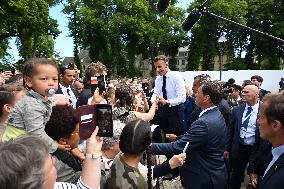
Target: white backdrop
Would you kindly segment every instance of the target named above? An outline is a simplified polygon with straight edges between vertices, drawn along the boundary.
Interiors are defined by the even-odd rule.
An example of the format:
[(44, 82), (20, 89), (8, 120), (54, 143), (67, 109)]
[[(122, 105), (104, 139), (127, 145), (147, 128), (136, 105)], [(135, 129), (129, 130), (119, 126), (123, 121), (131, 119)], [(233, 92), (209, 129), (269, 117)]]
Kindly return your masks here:
[[(237, 71), (233, 70), (230, 70), (226, 71), (222, 71), (222, 81), (228, 81), (229, 78), (234, 78), (236, 82), (235, 83), (239, 85), (241, 85), (244, 79), (245, 80), (250, 80), (250, 77), (254, 75), (259, 75), (263, 78), (263, 82), (261, 88), (268, 90), (272, 92), (278, 92), (279, 86), (279, 82), (281, 77), (284, 77), (284, 70), (239, 70)], [(187, 71), (185, 72), (180, 72), (184, 77), (191, 87), (192, 87), (193, 79), (195, 76), (202, 74), (206, 74), (210, 75), (212, 80), (219, 80), (220, 78), (220, 72), (218, 71)]]

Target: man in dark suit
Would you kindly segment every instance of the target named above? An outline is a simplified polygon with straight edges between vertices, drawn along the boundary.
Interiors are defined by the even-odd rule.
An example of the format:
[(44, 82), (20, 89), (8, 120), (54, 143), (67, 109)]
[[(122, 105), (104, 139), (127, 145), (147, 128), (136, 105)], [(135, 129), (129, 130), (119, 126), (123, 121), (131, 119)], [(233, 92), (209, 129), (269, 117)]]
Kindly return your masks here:
[(200, 107), (202, 111), (199, 116), (199, 119), (195, 121), (187, 132), (176, 141), (171, 143), (153, 143), (151, 146), (152, 153), (156, 154), (173, 155), (178, 154), (184, 151), (187, 155), (184, 165), (180, 169), (180, 176), (183, 187), (193, 189), (223, 189), (227, 188), (227, 175), (223, 155), (225, 148), (225, 133), (226, 127), (224, 119), (222, 115), (216, 106), (221, 100), (222, 88), (220, 84), (216, 82), (206, 82), (200, 86), (196, 94), (196, 105)]
[(242, 97), (244, 104), (242, 104), (233, 108), (230, 118), (228, 129), (225, 156), (225, 158), (229, 158), (229, 151), (231, 160), (232, 174), (230, 181), (230, 187), (233, 189), (239, 189), (244, 178), (244, 172), (249, 160), (251, 153), (253, 145), (257, 144), (259, 140), (259, 132), (256, 120), (257, 120), (259, 107), (259, 96), (258, 87), (255, 85), (248, 85), (243, 88), (242, 93)]
[(259, 184), (258, 189), (269, 189), (267, 188), (276, 189), (283, 189), (284, 187), (284, 127), (284, 92), (280, 93), (268, 94), (264, 97), (260, 110), (260, 116), (258, 120), (260, 133), (261, 138), (268, 140), (272, 145), (273, 148), (272, 151), (273, 158), (269, 163), (265, 171), (261, 181)]
[(60, 80), (58, 88), (58, 89), (56, 92), (56, 94), (63, 94), (69, 101), (73, 108), (76, 108), (76, 104), (78, 96), (78, 93), (73, 84), (75, 77), (75, 73), (76, 75), (74, 68), (67, 66), (63, 66), (59, 68)]
[[(196, 94), (198, 89), (204, 82), (212, 80), (210, 79), (212, 78), (208, 75), (202, 74), (203, 75), (198, 75), (194, 77), (193, 86), (192, 85), (193, 97)], [(225, 120), (226, 124), (228, 124), (230, 114), (230, 110), (228, 102), (223, 98), (222, 99), (217, 105)], [(197, 106), (195, 106), (192, 112), (189, 114), (187, 116), (186, 128), (190, 128), (191, 124), (198, 119), (199, 115), (202, 110)], [(223, 97), (223, 94), (222, 95)]]
[(271, 92), (267, 90), (261, 88), (261, 84), (263, 83), (263, 79), (262, 77), (258, 75), (255, 75), (251, 77), (251, 81), (257, 86), (259, 87), (259, 97), (261, 101), (265, 95)]

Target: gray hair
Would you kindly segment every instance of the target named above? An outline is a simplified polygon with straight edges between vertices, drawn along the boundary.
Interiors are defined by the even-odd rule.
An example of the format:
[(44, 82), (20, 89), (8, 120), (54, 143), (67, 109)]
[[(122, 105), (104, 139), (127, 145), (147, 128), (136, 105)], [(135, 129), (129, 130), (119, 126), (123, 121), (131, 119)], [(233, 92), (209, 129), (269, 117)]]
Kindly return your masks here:
[(38, 189), (42, 188), (43, 181), (44, 177), (44, 167), (46, 159), (48, 155), (48, 148), (42, 140), (37, 137), (33, 136), (25, 136), (0, 144), (0, 184), (1, 188), (26, 189)]

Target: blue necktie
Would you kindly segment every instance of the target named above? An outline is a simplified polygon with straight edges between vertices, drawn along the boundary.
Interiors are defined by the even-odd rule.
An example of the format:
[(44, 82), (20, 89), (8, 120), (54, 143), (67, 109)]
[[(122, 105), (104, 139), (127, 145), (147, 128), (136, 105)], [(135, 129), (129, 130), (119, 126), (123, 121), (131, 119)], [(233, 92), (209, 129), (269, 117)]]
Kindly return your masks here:
[[(252, 107), (250, 106), (248, 106), (247, 111), (245, 117), (245, 119), (242, 125), (242, 127), (244, 130), (246, 132), (250, 118), (252, 110)], [(244, 139), (245, 137), (241, 138), (239, 139), (241, 139), (241, 143), (245, 144), (244, 143)]]

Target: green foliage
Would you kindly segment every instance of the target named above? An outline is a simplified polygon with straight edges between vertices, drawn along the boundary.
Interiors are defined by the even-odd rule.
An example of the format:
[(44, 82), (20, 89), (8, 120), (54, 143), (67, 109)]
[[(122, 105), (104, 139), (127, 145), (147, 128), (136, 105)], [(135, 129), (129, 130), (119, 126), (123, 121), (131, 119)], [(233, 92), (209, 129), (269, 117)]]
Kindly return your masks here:
[[(132, 76), (141, 74), (134, 69), (134, 63), (136, 55), (142, 54), (143, 58), (154, 58), (159, 52), (163, 52), (170, 56), (175, 57), (179, 47), (183, 46), (187, 40), (186, 33), (181, 30), (180, 24), (184, 17), (184, 10), (171, 6), (165, 14), (158, 14), (155, 7), (156, 0), (113, 0), (109, 1), (105, 0), (69, 0), (65, 7), (64, 12), (69, 15), (69, 27), (71, 31), (71, 36), (75, 39), (78, 46), (89, 50), (90, 58), (94, 61), (101, 61), (108, 66), (113, 74), (124, 76), (128, 74)], [(74, 19), (76, 23), (77, 30), (74, 29)], [(76, 1), (76, 10), (73, 8)], [(176, 2), (172, 0), (173, 6)]]
[(0, 30), (0, 59), (4, 56), (7, 49), (7, 40), (12, 37), (16, 37), (17, 44), (19, 51), (19, 53), (24, 60), (33, 57), (49, 57), (53, 54), (54, 44), (54, 40), (60, 33), (58, 29), (57, 21), (49, 17), (49, 7), (59, 1), (45, 0), (4, 0), (0, 2), (0, 23), (1, 21)]
[[(217, 41), (220, 36), (225, 33), (229, 43), (233, 43), (234, 38), (230, 36), (230, 30), (228, 30), (229, 25), (217, 19), (212, 16), (205, 14), (195, 26), (191, 30), (192, 34), (189, 49), (189, 55), (188, 59), (189, 65), (186, 67), (190, 70), (196, 70), (201, 66), (203, 70), (213, 70), (213, 60), (216, 55), (217, 57), (218, 47)], [(216, 14), (233, 20), (237, 22), (245, 23), (244, 16), (246, 12), (246, 5), (245, 1), (239, 0), (231, 0), (227, 1), (223, 0), (216, 1), (209, 1), (207, 5), (209, 11)], [(199, 5), (203, 2), (199, 0), (192, 3), (189, 9), (191, 10), (198, 5)], [(227, 48), (233, 48), (233, 46), (227, 46)], [(228, 52), (234, 52), (232, 51), (228, 50)]]
[[(201, 64), (203, 70), (211, 69), (210, 59), (217, 55), (218, 49), (217, 40), (221, 35), (225, 35), (228, 41), (227, 44), (227, 55), (231, 57), (232, 62), (227, 65), (228, 69), (279, 69), (280, 59), (284, 57), (283, 45), (269, 38), (267, 38), (260, 34), (242, 29), (234, 24), (229, 23), (205, 14), (197, 24), (191, 29), (192, 34), (190, 44), (188, 61), (189, 63), (187, 69), (193, 70), (197, 69)], [(219, 0), (215, 1), (209, 1), (207, 8), (208, 11), (256, 29), (279, 37), (283, 39), (284, 37), (284, 6), (283, 1), (279, 0), (225, 0)], [(196, 0), (191, 5), (189, 9), (191, 10), (203, 2), (200, 0)], [(241, 54), (246, 51), (246, 57), (241, 60)]]
[(224, 67), (228, 70), (242, 70), (246, 69), (246, 66), (244, 60), (241, 58), (236, 58), (234, 59), (230, 62), (229, 63), (224, 65)]

